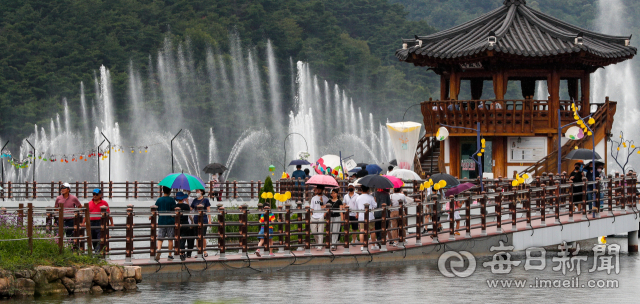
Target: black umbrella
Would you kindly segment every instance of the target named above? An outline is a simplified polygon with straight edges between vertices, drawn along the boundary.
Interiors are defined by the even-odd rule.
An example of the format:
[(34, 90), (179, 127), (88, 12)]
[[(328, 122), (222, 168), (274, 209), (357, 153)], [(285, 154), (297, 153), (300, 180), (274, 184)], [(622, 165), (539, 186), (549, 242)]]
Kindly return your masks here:
[(365, 169), (363, 169), (361, 170), (356, 173), (356, 177), (361, 178), (359, 177), (363, 177), (369, 175), (369, 172)]
[(601, 159), (600, 155), (597, 153), (589, 149), (575, 149), (570, 152), (569, 152), (565, 158), (565, 159), (576, 160), (591, 160), (595, 158), (596, 159)]
[(439, 173), (431, 176), (431, 180), (432, 179), (434, 184), (435, 184), (442, 180), (445, 180), (446, 184), (445, 188), (449, 188), (454, 187), (459, 185), (461, 183), (455, 177), (449, 174), (443, 173)]
[(392, 166), (397, 166), (397, 161), (398, 160), (394, 159), (390, 161), (389, 164), (394, 165)]
[(292, 160), (289, 164), (289, 166), (298, 165), (310, 165), (310, 163), (308, 161), (300, 159), (296, 160)]
[(360, 167), (364, 169), (369, 164), (365, 163), (357, 163), (357, 167)]
[(372, 188), (388, 189), (394, 187), (392, 182), (390, 180), (383, 176), (379, 175), (368, 175), (358, 180), (358, 184)]
[(219, 163), (213, 163), (208, 165), (202, 170), (206, 173), (209, 174), (221, 174), (228, 169), (223, 165)]

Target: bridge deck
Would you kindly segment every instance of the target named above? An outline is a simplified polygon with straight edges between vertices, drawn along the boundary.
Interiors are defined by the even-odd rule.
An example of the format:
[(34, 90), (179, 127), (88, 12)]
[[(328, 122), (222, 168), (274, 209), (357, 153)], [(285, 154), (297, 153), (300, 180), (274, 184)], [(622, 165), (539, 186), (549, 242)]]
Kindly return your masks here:
[[(610, 229), (602, 229), (597, 227), (604, 225), (610, 226), (617, 233), (624, 233), (638, 228), (638, 216), (632, 211), (624, 212), (617, 209), (612, 216), (605, 212), (601, 213), (601, 218), (592, 218), (590, 214), (588, 219), (583, 219), (581, 214), (576, 214), (572, 223), (568, 215), (561, 215), (560, 223), (556, 223), (552, 213), (548, 213), (546, 225), (543, 226), (539, 215), (531, 219), (531, 228), (526, 228), (526, 218), (519, 218), (517, 224), (517, 233), (527, 232), (526, 235), (534, 236), (537, 231), (550, 228), (575, 235), (576, 229), (584, 230), (584, 224), (592, 228), (591, 235), (606, 235), (612, 233)], [(431, 236), (421, 236), (422, 245), (416, 245), (415, 234), (408, 234), (406, 247), (407, 251), (417, 248), (445, 244), (451, 244), (504, 235), (514, 235), (511, 223), (506, 224), (503, 219), (502, 232), (497, 232), (497, 222), (488, 222), (486, 235), (482, 235), (480, 224), (472, 225), (471, 232), (471, 238), (466, 238), (464, 230), (460, 231), (461, 235), (455, 236), (454, 240), (450, 240), (450, 232), (443, 232), (438, 234), (438, 242), (434, 242)], [(211, 254), (203, 260), (192, 257), (183, 262), (178, 257), (172, 262), (167, 261), (165, 253), (159, 262), (151, 262), (148, 258), (132, 259), (133, 264), (139, 266), (153, 266), (173, 264), (203, 264), (204, 261), (209, 262), (224, 261), (228, 262), (237, 261), (245, 261), (246, 257), (237, 253), (227, 253), (224, 260), (220, 256)], [(319, 250), (314, 247), (310, 248), (310, 254), (305, 255), (305, 251), (294, 251), (295, 257), (324, 257), (333, 255), (338, 256), (354, 256), (373, 255), (394, 252), (401, 252), (405, 250), (400, 247), (387, 246), (387, 251), (375, 250), (361, 251), (359, 246), (350, 246), (350, 250), (346, 254), (343, 246), (338, 246), (336, 251), (328, 253), (323, 249)], [(252, 260), (266, 260), (291, 259), (291, 256), (286, 256), (284, 252), (275, 251), (275, 257), (267, 257), (262, 250), (262, 257), (257, 257), (252, 251), (248, 257)], [(521, 250), (513, 237), (503, 238), (509, 245), (516, 245), (514, 250)], [(546, 246), (559, 243), (551, 238), (546, 238), (550, 240), (545, 244), (535, 244), (539, 246)], [(124, 265), (125, 260), (112, 260), (113, 263)], [(487, 253), (486, 248), (478, 249), (477, 254)], [(579, 239), (565, 239), (565, 241), (575, 241)], [(449, 224), (445, 223), (442, 228), (447, 228)], [(497, 242), (491, 246), (498, 246)], [(629, 225), (631, 221), (633, 225)]]

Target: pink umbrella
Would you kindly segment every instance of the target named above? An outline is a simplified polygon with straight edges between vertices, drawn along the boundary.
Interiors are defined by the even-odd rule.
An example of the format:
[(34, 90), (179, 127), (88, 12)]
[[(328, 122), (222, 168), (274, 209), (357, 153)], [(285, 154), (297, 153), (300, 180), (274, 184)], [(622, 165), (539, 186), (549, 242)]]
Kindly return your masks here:
[(384, 177), (390, 180), (395, 188), (401, 188), (404, 184), (404, 182), (400, 179), (394, 176), (386, 175), (381, 175)]
[(339, 187), (338, 183), (336, 181), (333, 177), (326, 175), (313, 175), (306, 183), (306, 184), (323, 186), (328, 187)]

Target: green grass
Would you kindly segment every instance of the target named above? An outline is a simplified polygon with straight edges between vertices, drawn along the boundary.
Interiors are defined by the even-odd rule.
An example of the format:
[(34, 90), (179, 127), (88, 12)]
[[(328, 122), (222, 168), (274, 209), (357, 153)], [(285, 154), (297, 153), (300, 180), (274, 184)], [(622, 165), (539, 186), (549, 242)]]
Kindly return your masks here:
[[(33, 253), (30, 251), (27, 240), (13, 241), (2, 241), (12, 239), (22, 239), (27, 238), (27, 233), (26, 226), (18, 226), (17, 216), (9, 215), (0, 215), (0, 269), (13, 270), (32, 269), (37, 266), (60, 266), (103, 265), (107, 263), (98, 256), (91, 257), (73, 252), (69, 246), (65, 246), (61, 255), (59, 252), (58, 244), (53, 240), (33, 240)], [(34, 227), (33, 238), (49, 238), (54, 236), (44, 230), (35, 228)]]

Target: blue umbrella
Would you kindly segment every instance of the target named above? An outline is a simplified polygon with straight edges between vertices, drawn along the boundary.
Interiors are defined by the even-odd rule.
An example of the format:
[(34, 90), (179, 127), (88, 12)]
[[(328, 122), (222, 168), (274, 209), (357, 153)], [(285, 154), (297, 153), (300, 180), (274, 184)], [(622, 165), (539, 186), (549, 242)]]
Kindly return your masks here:
[(305, 160), (300, 159), (298, 160), (294, 160), (289, 163), (289, 166), (298, 165), (310, 165), (310, 162), (309, 162)]
[(205, 189), (203, 181), (198, 177), (187, 174), (181, 173), (173, 173), (164, 178), (159, 184), (161, 186), (165, 186), (169, 188), (176, 189), (180, 189), (194, 191), (192, 190), (200, 189), (204, 190)]
[(376, 175), (381, 173), (382, 172), (382, 168), (379, 166), (375, 164), (369, 164), (371, 165), (367, 165), (365, 169), (370, 174), (376, 174)]

